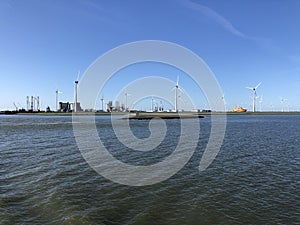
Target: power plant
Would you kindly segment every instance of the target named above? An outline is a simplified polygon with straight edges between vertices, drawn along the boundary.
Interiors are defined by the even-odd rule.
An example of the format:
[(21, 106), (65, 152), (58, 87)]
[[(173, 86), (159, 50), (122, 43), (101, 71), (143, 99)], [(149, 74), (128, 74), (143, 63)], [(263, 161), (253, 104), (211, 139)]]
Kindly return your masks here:
[(40, 111), (40, 100), (39, 96), (27, 96), (26, 99), (26, 110), (30, 112), (36, 112)]

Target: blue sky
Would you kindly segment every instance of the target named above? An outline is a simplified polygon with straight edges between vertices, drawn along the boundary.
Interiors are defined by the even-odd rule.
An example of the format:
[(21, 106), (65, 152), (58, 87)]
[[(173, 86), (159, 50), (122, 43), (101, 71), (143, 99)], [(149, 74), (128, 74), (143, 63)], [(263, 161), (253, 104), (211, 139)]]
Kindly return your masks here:
[[(284, 97), (291, 110), (300, 110), (300, 41), (300, 2), (296, 0), (265, 0), (261, 1), (219, 0), (206, 1), (170, 0), (139, 1), (79, 0), (70, 1), (56, 0), (42, 0), (13, 1), (1, 0), (0, 5), (0, 92), (0, 110), (7, 109), (14, 109), (13, 102), (26, 108), (26, 96), (30, 95), (40, 96), (42, 109), (48, 106), (55, 110), (55, 90), (58, 89), (63, 92), (59, 97), (62, 101), (73, 101), (74, 85), (78, 70), (84, 72), (94, 60), (109, 50), (122, 44), (142, 40), (161, 40), (173, 42), (190, 49), (202, 58), (215, 74), (225, 95), (228, 109), (235, 103), (249, 109), (251, 102), (251, 93), (245, 86), (254, 86), (262, 82), (258, 92), (259, 96), (263, 95), (263, 110), (270, 110), (271, 103), (274, 110), (281, 110), (280, 97)], [(198, 108), (205, 108), (205, 103), (201, 100), (201, 96), (190, 94)], [(185, 90), (189, 90), (189, 82), (183, 76), (180, 83)], [(116, 91), (127, 79), (123, 78), (114, 82)], [(103, 93), (106, 99), (113, 99), (114, 90), (109, 93)], [(165, 74), (170, 80), (176, 80), (176, 74)]]

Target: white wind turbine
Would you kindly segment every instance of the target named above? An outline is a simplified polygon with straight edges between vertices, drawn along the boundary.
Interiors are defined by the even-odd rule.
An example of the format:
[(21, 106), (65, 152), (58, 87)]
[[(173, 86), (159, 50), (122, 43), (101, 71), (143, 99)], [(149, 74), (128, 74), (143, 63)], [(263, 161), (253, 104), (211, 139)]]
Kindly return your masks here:
[(126, 89), (124, 94), (125, 96), (125, 111), (129, 111), (128, 102), (128, 96), (132, 95), (128, 93)]
[(152, 112), (159, 111), (158, 109), (158, 105), (156, 101), (152, 95), (151, 102), (151, 110)]
[(102, 105), (102, 113), (104, 110), (104, 97), (103, 94), (101, 100), (100, 98)]
[(263, 100), (263, 95), (261, 95), (260, 98), (259, 102), (260, 104), (260, 112), (262, 112), (262, 108)]
[(256, 87), (247, 87), (245, 88), (249, 89), (253, 91), (253, 112), (255, 112), (256, 108), (256, 103), (257, 93), (256, 92), (257, 88), (261, 85), (261, 81)]
[(55, 93), (56, 93), (56, 111), (58, 111), (59, 100), (58, 97), (59, 94), (62, 94), (62, 92), (57, 89)]
[(159, 111), (161, 111), (162, 112), (164, 108), (163, 102), (161, 101), (160, 100), (160, 104)]
[(285, 110), (285, 101), (286, 101), (288, 100), (282, 97), (280, 99), (282, 107), (282, 112), (286, 111)]
[(179, 87), (179, 76), (177, 76), (177, 81), (175, 86), (172, 90), (176, 89), (175, 90), (175, 102), (174, 106), (175, 112), (178, 112), (178, 91), (182, 91), (180, 92), (184, 93), (182, 89), (180, 88)]
[(271, 101), (270, 106), (271, 113), (273, 110), (273, 103)]
[(77, 112), (78, 111), (77, 104), (78, 106), (77, 102), (77, 98), (78, 96), (77, 95), (78, 91), (78, 87), (79, 79), (80, 71), (78, 71), (77, 79), (75, 81), (75, 93), (74, 108), (74, 112)]
[(226, 106), (225, 94), (223, 92), (222, 99), (225, 111), (226, 112), (227, 111)]

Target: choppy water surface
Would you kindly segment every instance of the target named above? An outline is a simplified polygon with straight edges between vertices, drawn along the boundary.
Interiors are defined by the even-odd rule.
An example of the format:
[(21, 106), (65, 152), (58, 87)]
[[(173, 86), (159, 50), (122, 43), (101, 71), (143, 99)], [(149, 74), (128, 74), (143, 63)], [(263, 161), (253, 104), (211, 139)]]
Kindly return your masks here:
[[(199, 162), (208, 140), (210, 129), (210, 118), (201, 120), (201, 133), (198, 147), (188, 164), (178, 173), (164, 182), (144, 187), (133, 187), (116, 184), (102, 177), (89, 167), (77, 148), (72, 128), (71, 117), (65, 116), (0, 116), (0, 224), (295, 224), (299, 223), (299, 159), (300, 137), (300, 116), (296, 115), (234, 115), (228, 116), (226, 136), (220, 152), (215, 160), (206, 171), (199, 174), (198, 169)], [(142, 155), (126, 156), (124, 149), (119, 149), (119, 144), (114, 137), (108, 117), (96, 117), (98, 133), (103, 136), (104, 141), (114, 155), (127, 163), (138, 164), (146, 158), (156, 163), (171, 153), (178, 140), (178, 131), (179, 124), (177, 120), (168, 121), (168, 140), (163, 142), (159, 151), (146, 154), (144, 159)], [(133, 121), (130, 128), (137, 137), (148, 137), (147, 121)], [(146, 164), (151, 163), (146, 159)]]

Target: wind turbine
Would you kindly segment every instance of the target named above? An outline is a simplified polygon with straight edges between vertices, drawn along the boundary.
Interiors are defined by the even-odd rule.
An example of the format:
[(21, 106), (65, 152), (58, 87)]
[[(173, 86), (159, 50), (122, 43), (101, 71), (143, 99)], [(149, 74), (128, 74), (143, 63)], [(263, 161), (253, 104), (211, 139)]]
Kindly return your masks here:
[(273, 105), (271, 101), (270, 106), (271, 112), (273, 112)]
[(287, 101), (287, 99), (284, 99), (282, 96), (280, 99), (282, 106), (282, 112), (284, 112), (285, 108), (285, 101)]
[(56, 111), (58, 111), (58, 106), (59, 102), (58, 97), (59, 94), (62, 94), (62, 92), (61, 92), (57, 89), (55, 93), (56, 93)]
[(154, 100), (152, 95), (151, 102), (151, 110), (153, 113), (154, 109)]
[(179, 76), (177, 76), (177, 81), (175, 86), (172, 90), (176, 89), (175, 90), (175, 101), (174, 108), (175, 112), (178, 112), (178, 91), (180, 91), (184, 93), (182, 89), (179, 88)]
[(74, 108), (74, 112), (76, 113), (78, 111), (77, 106), (77, 98), (78, 86), (80, 71), (78, 71), (77, 79), (75, 81), (75, 93)]
[(128, 111), (127, 101), (128, 99), (129, 94), (130, 95), (127, 91), (126, 89), (124, 95), (125, 93), (125, 111)]
[(227, 109), (226, 111), (226, 105), (225, 94), (223, 92), (222, 99), (225, 110), (226, 113)]
[(249, 89), (253, 91), (253, 112), (255, 112), (256, 108), (256, 103), (257, 93), (256, 92), (257, 88), (261, 85), (261, 81), (256, 87), (247, 87), (245, 88)]
[(104, 97), (103, 95), (101, 99), (100, 99), (102, 103), (102, 113), (104, 111), (104, 107), (103, 109), (104, 105)]
[(161, 111), (162, 112), (164, 107), (163, 104), (162, 100), (161, 102), (160, 100), (160, 104), (159, 111)]
[(152, 110), (151, 108), (152, 112), (157, 112), (158, 110), (158, 106), (155, 99), (152, 97), (152, 105), (151, 103)]
[(260, 112), (262, 112), (262, 106), (263, 100), (263, 96), (262, 94), (259, 101), (260, 105)]

